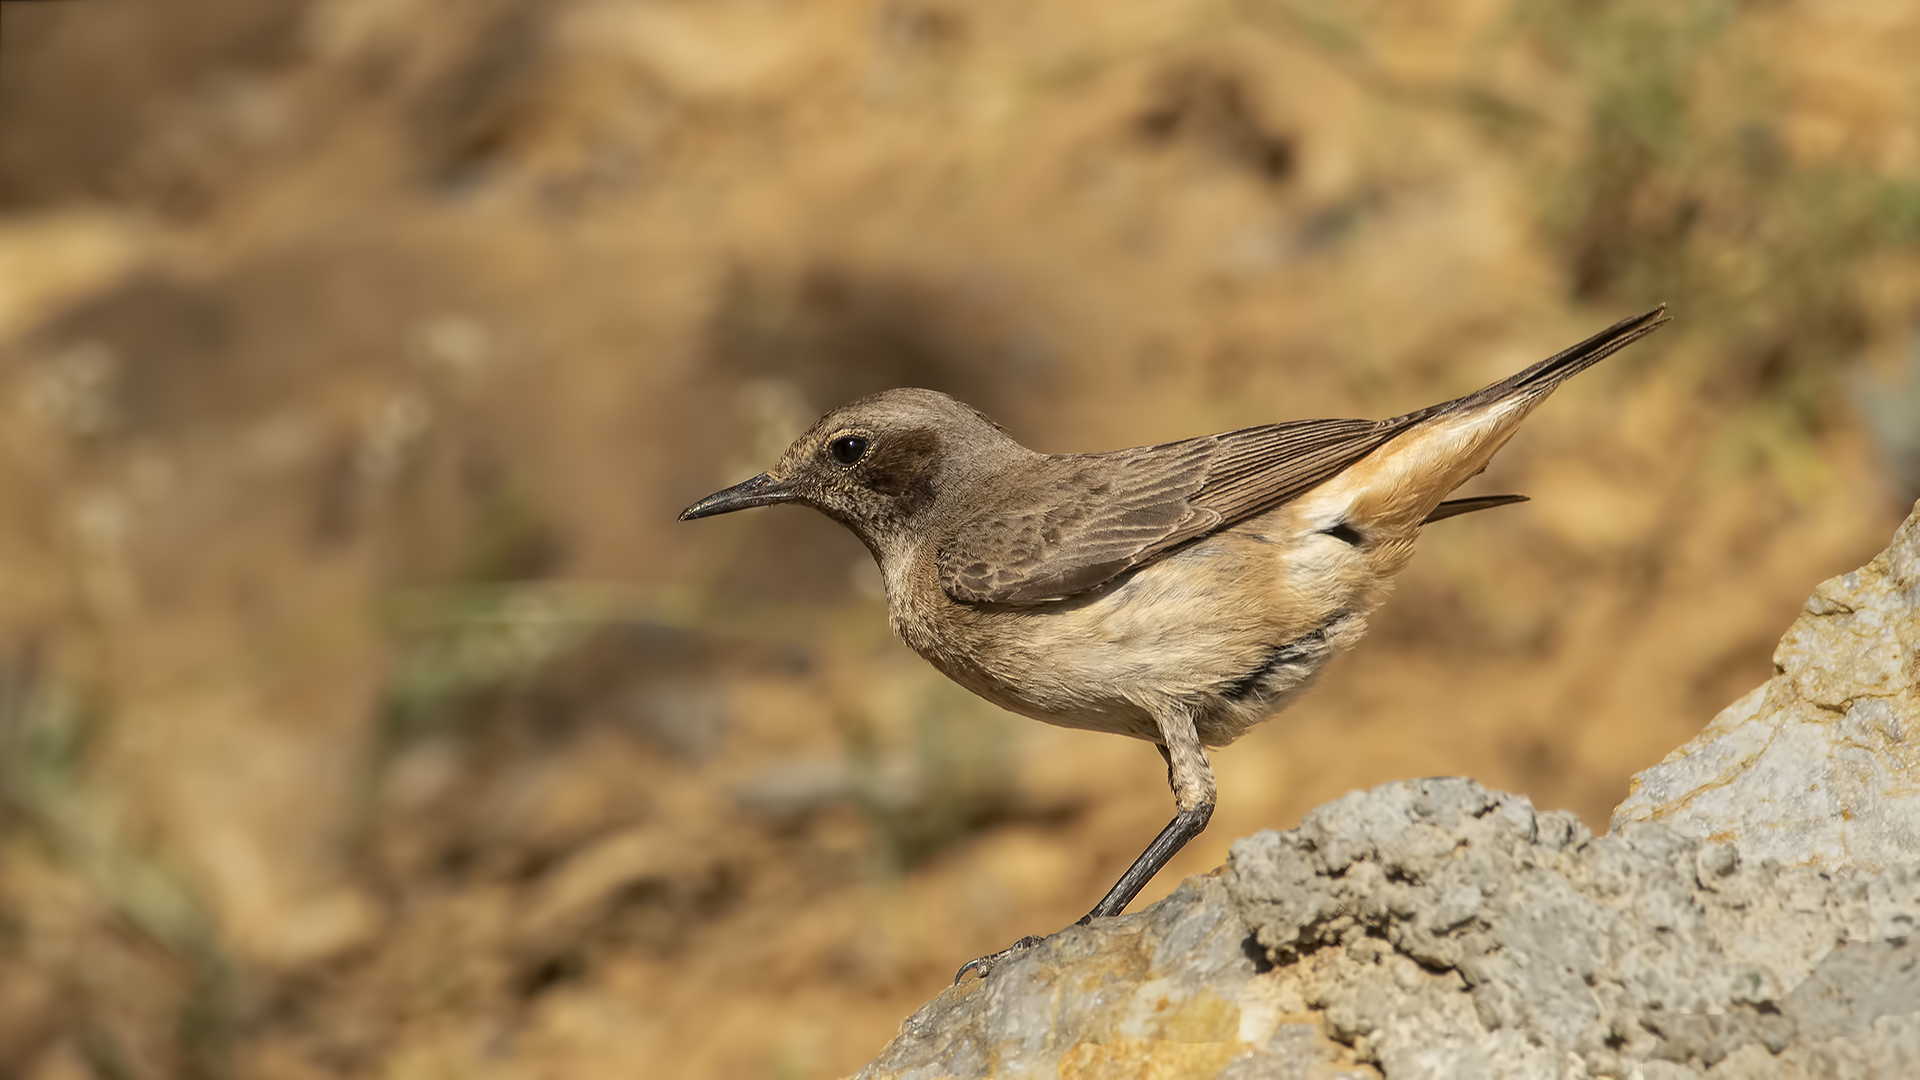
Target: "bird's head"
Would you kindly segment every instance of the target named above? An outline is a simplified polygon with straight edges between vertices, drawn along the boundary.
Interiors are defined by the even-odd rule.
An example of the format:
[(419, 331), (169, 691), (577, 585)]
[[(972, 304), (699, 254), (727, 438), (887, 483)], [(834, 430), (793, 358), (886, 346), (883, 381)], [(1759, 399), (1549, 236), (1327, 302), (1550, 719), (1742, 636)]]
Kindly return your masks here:
[(947, 395), (924, 389), (895, 389), (864, 398), (830, 412), (791, 445), (772, 469), (699, 500), (680, 514), (683, 521), (776, 503), (797, 503), (817, 509), (852, 530), (882, 561), (898, 539), (924, 532), (966, 501), (965, 493), (986, 476), (1017, 464), (1019, 456), (1030, 454), (981, 412)]

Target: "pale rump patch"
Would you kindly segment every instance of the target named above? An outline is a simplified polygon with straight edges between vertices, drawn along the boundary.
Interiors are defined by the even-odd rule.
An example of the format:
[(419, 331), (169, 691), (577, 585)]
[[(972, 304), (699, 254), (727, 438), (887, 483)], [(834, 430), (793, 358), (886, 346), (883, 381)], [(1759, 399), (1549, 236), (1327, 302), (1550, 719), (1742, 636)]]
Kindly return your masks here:
[(1302, 518), (1311, 522), (1346, 522), (1362, 533), (1371, 544), (1370, 570), (1385, 577), (1401, 569), (1411, 555), (1413, 542), (1427, 516), (1456, 489), (1481, 471), (1542, 398), (1513, 398), (1487, 408), (1438, 417), (1407, 432), (1301, 498), (1296, 505)]

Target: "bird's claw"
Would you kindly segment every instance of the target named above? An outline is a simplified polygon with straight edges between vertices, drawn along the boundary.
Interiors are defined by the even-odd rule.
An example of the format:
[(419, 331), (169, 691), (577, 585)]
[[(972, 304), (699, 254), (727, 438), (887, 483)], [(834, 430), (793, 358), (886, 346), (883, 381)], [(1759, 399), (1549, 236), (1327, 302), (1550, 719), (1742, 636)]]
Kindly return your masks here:
[(972, 960), (963, 965), (956, 974), (953, 982), (956, 986), (971, 972), (977, 972), (982, 980), (988, 977), (999, 964), (1014, 955), (1041, 944), (1044, 939), (1040, 936), (1030, 935), (1020, 939), (1007, 948)]

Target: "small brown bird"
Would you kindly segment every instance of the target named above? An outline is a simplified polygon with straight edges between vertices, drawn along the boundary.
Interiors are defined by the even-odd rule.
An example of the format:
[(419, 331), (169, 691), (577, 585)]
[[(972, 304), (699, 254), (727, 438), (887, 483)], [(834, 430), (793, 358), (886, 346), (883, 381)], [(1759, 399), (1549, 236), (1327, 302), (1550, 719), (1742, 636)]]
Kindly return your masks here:
[[(1482, 469), (1528, 414), (1565, 380), (1667, 323), (1664, 304), (1473, 394), (1388, 420), (1299, 420), (1108, 453), (1049, 455), (1028, 450), (982, 413), (942, 393), (920, 389), (891, 390), (851, 403), (823, 416), (769, 471), (702, 499), (679, 515), (682, 521), (786, 501), (814, 507), (848, 528), (869, 548), (882, 570), (893, 627), (909, 646), (958, 683), (1003, 708), (1053, 724), (1123, 734), (1154, 743), (1166, 762), (1178, 813), (1081, 922), (1119, 914), (1161, 867), (1208, 824), (1216, 789), (1205, 748), (1224, 746), (1298, 697), (1334, 655), (1356, 644), (1425, 523), (1522, 500), (1517, 494), (1442, 500)], [(1002, 958), (1041, 940), (1033, 936), (960, 968), (987, 975)]]

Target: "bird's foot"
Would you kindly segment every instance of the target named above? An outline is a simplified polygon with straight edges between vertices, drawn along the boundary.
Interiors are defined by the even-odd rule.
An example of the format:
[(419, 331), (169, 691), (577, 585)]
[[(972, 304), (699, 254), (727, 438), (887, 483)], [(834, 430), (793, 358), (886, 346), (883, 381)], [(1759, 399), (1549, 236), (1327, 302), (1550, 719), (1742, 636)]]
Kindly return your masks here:
[(1044, 939), (1038, 936), (1030, 935), (1020, 939), (1007, 948), (969, 961), (958, 970), (954, 979), (954, 985), (958, 985), (970, 972), (977, 972), (982, 980), (988, 977), (999, 964), (1013, 956), (1039, 945)]

